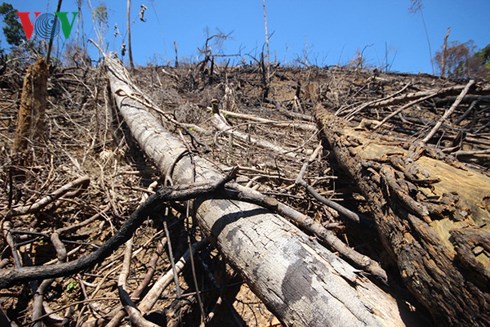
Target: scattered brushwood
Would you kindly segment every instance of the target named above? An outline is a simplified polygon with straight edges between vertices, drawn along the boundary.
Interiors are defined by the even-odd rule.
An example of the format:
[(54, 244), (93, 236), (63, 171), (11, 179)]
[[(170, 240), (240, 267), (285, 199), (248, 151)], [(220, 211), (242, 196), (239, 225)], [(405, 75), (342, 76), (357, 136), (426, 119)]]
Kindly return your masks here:
[[(117, 230), (124, 218), (136, 208), (140, 199), (132, 194), (132, 189), (147, 187), (134, 168), (136, 164), (126, 161), (124, 141), (113, 127), (118, 125), (113, 119), (100, 70), (84, 67), (52, 71), (44, 94), (45, 98), (45, 118), (39, 132), (44, 136), (32, 138), (29, 133), (22, 150), (30, 160), (18, 161), (13, 147), (17, 124), (18, 107), (26, 102), (20, 100), (21, 88), (10, 88), (2, 92), (0, 129), (2, 158), (0, 165), (0, 181), (2, 185), (0, 207), (2, 222), (3, 245), (8, 247), (2, 256), (2, 274), (31, 269), (47, 269), (72, 262), (95, 250)], [(109, 276), (117, 271), (103, 277), (121, 254), (115, 253), (106, 263), (101, 262), (90, 272), (84, 271), (61, 278), (47, 275), (48, 279), (38, 280), (37, 274), (26, 283), (22, 283), (2, 290), (2, 307), (12, 325), (73, 323), (84, 316), (87, 308), (93, 308), (94, 299), (103, 297), (102, 303), (118, 303), (118, 298), (104, 291), (103, 296), (97, 295)], [(136, 235), (135, 252), (145, 262), (152, 249), (145, 245), (149, 235), (156, 235), (150, 226), (143, 226)], [(7, 66), (7, 76), (13, 74)], [(147, 178), (152, 178), (150, 169)], [(37, 98), (31, 96), (27, 102)]]
[[(30, 161), (18, 163), (12, 153), (25, 68), (20, 69), (15, 62), (8, 62), (0, 79), (0, 165), (2, 236), (1, 281), (12, 286), (1, 289), (0, 321), (20, 325), (120, 326), (126, 324), (171, 326), (201, 324), (235, 326), (320, 325), (354, 305), (356, 319), (376, 325), (431, 325), (425, 295), (410, 284), (410, 273), (446, 263), (452, 277), (440, 282), (433, 290), (452, 286), (459, 277), (466, 287), (454, 300), (445, 292), (452, 304), (472, 306), (474, 295), (483, 292), (488, 279), (487, 266), (479, 261), (489, 253), (485, 225), (469, 225), (477, 212), (488, 210), (485, 179), (473, 177), (487, 174), (489, 145), (488, 86), (421, 75), (386, 74), (374, 71), (333, 67), (284, 68), (279, 65), (272, 67), (265, 100), (262, 68), (259, 64), (232, 66), (207, 62), (208, 76), (201, 66), (179, 62), (179, 68), (156, 66), (135, 69), (118, 81), (133, 80), (129, 88), (107, 87), (105, 70), (86, 66), (50, 68), (43, 136), (25, 145)], [(371, 186), (384, 201), (381, 212), (395, 228), (401, 226), (412, 243), (389, 247), (400, 234), (379, 229), (376, 201), (365, 195), (359, 180), (344, 172), (335, 160), (336, 150), (327, 144), (316, 126), (312, 109), (318, 101), (344, 119), (328, 121), (329, 128), (361, 134), (372, 141), (369, 149), (389, 147), (389, 157), (361, 159), (370, 165), (356, 167), (374, 178)], [(152, 209), (138, 227), (114, 244), (125, 224), (143, 203), (187, 179), (188, 183), (207, 175), (208, 164), (218, 179), (231, 173), (236, 178), (219, 191), (220, 200), (168, 201)], [(221, 224), (203, 218), (222, 207), (208, 204), (229, 202), (259, 210), (258, 214)], [(283, 277), (277, 271), (265, 269), (288, 260), (274, 260), (288, 253), (293, 262), (295, 244), (303, 244), (302, 266), (288, 275), (286, 292), (271, 283)], [(346, 287), (342, 295), (351, 299), (333, 310), (332, 301), (304, 305), (315, 296), (310, 291), (321, 283), (320, 291), (335, 294), (339, 290), (325, 284), (332, 280)], [(428, 307), (436, 323), (477, 323), (488, 311), (485, 294), (473, 318), (438, 319), (447, 307)], [(247, 230), (267, 233), (254, 225), (265, 215), (264, 223), (276, 221), (282, 233), (268, 233), (267, 243), (252, 242)], [(455, 177), (458, 173), (466, 195), (441, 189), (448, 182), (446, 168)], [(139, 111), (141, 132), (131, 133), (131, 126), (119, 107)], [(403, 273), (397, 259), (412, 245), (415, 265), (409, 266)], [(319, 315), (293, 322), (299, 303)], [(36, 268), (43, 272), (43, 280), (30, 276), (15, 280), (4, 278), (18, 272), (32, 273)], [(152, 146), (148, 115), (165, 139)], [(360, 150), (354, 137), (347, 135), (349, 158)], [(414, 169), (422, 162), (438, 162), (438, 169)], [(53, 266), (73, 269), (66, 275), (48, 273)], [(148, 147), (164, 158), (152, 164)], [(178, 143), (178, 153), (162, 146), (172, 140)], [(330, 264), (345, 268), (339, 280), (336, 270), (324, 268)], [(256, 271), (249, 267), (259, 261), (251, 249), (263, 254)], [(426, 138), (425, 144), (419, 148), (404, 146)], [(478, 207), (465, 196), (484, 197)], [(94, 259), (90, 264), (74, 266), (88, 257)], [(310, 293), (300, 301), (282, 301)], [(414, 161), (405, 165), (406, 157), (412, 152)], [(249, 253), (249, 259), (239, 261), (242, 252)], [(241, 226), (233, 237), (230, 226)], [(423, 260), (416, 261), (418, 253), (427, 253)], [(280, 302), (270, 296), (276, 293), (283, 296)], [(445, 257), (437, 252), (449, 249)], [(344, 323), (352, 326), (355, 319)]]
[(394, 76), (380, 77), (374, 76), (371, 78), (383, 85), (390, 83), (390, 89), (385, 90), (382, 95), (373, 97), (368, 100), (361, 102), (347, 103), (341, 106), (336, 106), (328, 102), (323, 102), (326, 106), (336, 111), (336, 115), (351, 121), (356, 121), (359, 129), (367, 129), (380, 132), (384, 134), (392, 134), (406, 139), (419, 140), (427, 144), (435, 144), (438, 149), (444, 153), (453, 155), (460, 161), (480, 166), (488, 170), (490, 154), (488, 150), (490, 143), (489, 133), (490, 127), (490, 103), (488, 99), (490, 88), (487, 84), (475, 83), (471, 81), (463, 84), (448, 80), (434, 81), (425, 81), (421, 79), (414, 83), (410, 81), (404, 84), (398, 83), (391, 83)]

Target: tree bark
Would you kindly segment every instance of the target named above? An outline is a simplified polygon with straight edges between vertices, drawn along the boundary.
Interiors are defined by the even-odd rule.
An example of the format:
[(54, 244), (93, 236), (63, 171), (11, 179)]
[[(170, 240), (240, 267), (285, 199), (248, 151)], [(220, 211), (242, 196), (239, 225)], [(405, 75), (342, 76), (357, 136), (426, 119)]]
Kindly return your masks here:
[[(242, 275), (251, 287), (273, 313), (287, 326), (404, 326), (400, 311), (395, 300), (369, 280), (358, 275), (354, 268), (310, 238), (280, 216), (250, 203), (200, 197), (193, 202), (195, 216), (207, 237), (216, 244), (226, 258)], [(124, 95), (138, 93), (132, 87), (126, 71), (117, 60), (106, 58), (111, 91), (120, 112), (132, 134), (148, 157), (152, 159), (162, 173), (168, 175), (176, 185), (220, 179), (222, 175), (212, 163), (195, 155), (191, 157), (185, 145), (171, 133), (164, 129), (142, 104)]]
[(48, 66), (45, 60), (40, 58), (35, 63), (28, 67), (24, 80), (18, 115), (18, 123), (13, 145), (13, 153), (17, 154), (26, 150), (29, 141), (33, 141), (38, 137), (44, 129), (43, 126), (46, 106), (47, 104), (47, 92)]
[(410, 147), (368, 132), (355, 130), (318, 104), (315, 108), (315, 115), (336, 157), (338, 164), (353, 177), (366, 198), (385, 247), (398, 267), (402, 280), (411, 292), (431, 313), (436, 323), (441, 325), (486, 326), (490, 320), (490, 271), (489, 267), (490, 231), (490, 178), (459, 163), (443, 161), (443, 156), (435, 153), (434, 149), (421, 144)]

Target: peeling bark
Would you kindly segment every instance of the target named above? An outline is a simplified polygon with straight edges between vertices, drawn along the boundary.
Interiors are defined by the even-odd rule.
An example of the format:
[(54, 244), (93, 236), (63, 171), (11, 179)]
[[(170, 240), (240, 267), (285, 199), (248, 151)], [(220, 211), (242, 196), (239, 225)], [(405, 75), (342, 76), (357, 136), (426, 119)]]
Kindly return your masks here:
[(345, 122), (318, 104), (315, 109), (315, 115), (329, 144), (332, 148), (339, 165), (352, 176), (366, 197), (384, 245), (396, 263), (403, 281), (411, 292), (432, 314), (435, 322), (442, 325), (486, 326), (490, 320), (489, 264), (490, 260), (489, 242), (490, 222), (489, 200), (490, 196), (490, 178), (457, 162), (451, 162), (432, 148), (420, 144), (404, 145), (369, 132), (356, 130), (347, 126)]

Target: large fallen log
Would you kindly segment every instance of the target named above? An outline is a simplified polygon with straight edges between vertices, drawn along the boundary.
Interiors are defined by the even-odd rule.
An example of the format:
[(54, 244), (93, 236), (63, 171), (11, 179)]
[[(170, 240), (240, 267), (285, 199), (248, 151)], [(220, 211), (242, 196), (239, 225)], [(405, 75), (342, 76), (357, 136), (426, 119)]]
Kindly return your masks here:
[[(368, 279), (359, 275), (357, 270), (320, 245), (283, 218), (261, 207), (249, 203), (224, 199), (198, 198), (193, 203), (197, 220), (208, 238), (214, 242), (228, 260), (242, 275), (251, 287), (273, 313), (287, 326), (404, 326), (402, 315), (414, 317), (413, 313), (403, 312), (403, 306), (399, 307), (394, 299)], [(189, 152), (183, 143), (171, 133), (164, 129), (155, 117), (146, 110), (144, 103), (135, 100), (138, 91), (132, 85), (126, 71), (117, 60), (106, 58), (107, 73), (115, 102), (131, 133), (147, 156), (152, 159), (162, 173), (168, 175), (176, 185), (220, 179), (223, 175), (212, 163)]]
[(490, 316), (490, 177), (446, 158), (423, 144), (408, 146), (369, 131), (350, 128), (345, 122), (318, 104), (314, 109), (317, 120), (341, 167), (352, 176), (365, 196), (385, 247), (397, 265), (403, 281), (411, 292), (432, 314), (435, 322), (441, 325), (476, 326), (488, 326)]

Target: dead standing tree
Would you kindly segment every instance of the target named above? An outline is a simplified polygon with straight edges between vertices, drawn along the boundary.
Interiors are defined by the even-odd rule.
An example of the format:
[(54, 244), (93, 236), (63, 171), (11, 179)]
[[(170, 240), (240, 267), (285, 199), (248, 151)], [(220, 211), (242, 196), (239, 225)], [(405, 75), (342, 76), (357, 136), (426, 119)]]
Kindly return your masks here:
[[(212, 240), (235, 269), (240, 272), (250, 286), (276, 316), (287, 326), (328, 326), (334, 325), (365, 326), (403, 326), (400, 310), (395, 300), (369, 280), (358, 275), (358, 271), (310, 238), (280, 216), (254, 204), (233, 200), (199, 197), (193, 204), (196, 219), (207, 237)], [(123, 66), (117, 60), (106, 58), (111, 91), (117, 106), (131, 133), (148, 157), (152, 159), (160, 170), (177, 185), (222, 179), (222, 175), (212, 163), (190, 153), (185, 145), (171, 133), (164, 129), (155, 117), (146, 110), (145, 104), (132, 95), (137, 94)]]
[(264, 23), (265, 45), (265, 56), (262, 50), (261, 57), (261, 62), (263, 78), (264, 90), (263, 98), (264, 100), (268, 98), (270, 87), (270, 55), (269, 40), (268, 23), (267, 19), (266, 0), (262, 0), (263, 9)]
[(128, 47), (130, 66), (132, 68), (134, 68), (134, 63), (132, 54), (132, 50), (131, 31), (131, 12), (130, 14), (131, 8), (131, 0), (127, 0), (127, 25), (128, 43)]
[(442, 55), (440, 68), (441, 70), (440, 76), (442, 77), (446, 77), (446, 66), (447, 50), (447, 46), (448, 38), (450, 34), (451, 30), (450, 26), (447, 30), (447, 31), (444, 38), (443, 45)]
[(226, 40), (230, 37), (230, 34), (226, 34), (219, 31), (217, 33), (210, 36), (207, 30), (206, 31), (207, 36), (203, 48), (199, 48), (198, 51), (203, 55), (203, 59), (197, 64), (198, 71), (204, 84), (212, 84), (215, 72), (215, 59), (218, 55), (214, 53), (210, 43), (214, 41), (219, 48), (222, 42)]

